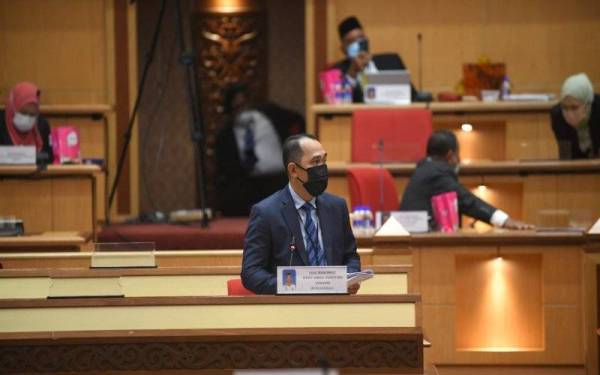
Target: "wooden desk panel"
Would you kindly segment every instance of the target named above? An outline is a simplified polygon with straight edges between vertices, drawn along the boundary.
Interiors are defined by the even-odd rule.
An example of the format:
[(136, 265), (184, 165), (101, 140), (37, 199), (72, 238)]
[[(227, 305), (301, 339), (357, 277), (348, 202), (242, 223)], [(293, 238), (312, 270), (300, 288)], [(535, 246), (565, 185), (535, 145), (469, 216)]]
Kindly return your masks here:
[(234, 369), (319, 368), (325, 360), (329, 367), (341, 369), (343, 374), (351, 373), (364, 375), (375, 374), (423, 374), (422, 334), (419, 329), (381, 328), (345, 328), (257, 329), (137, 331), (109, 331), (35, 333), (30, 334), (0, 335), (0, 360), (7, 365), (2, 373), (15, 374), (44, 372), (53, 374), (71, 372), (135, 374), (142, 372), (146, 374), (224, 374), (231, 375)]
[[(212, 370), (211, 374), (228, 372), (219, 370), (251, 368), (294, 368), (313, 367), (323, 358), (333, 367), (360, 373), (423, 373), (423, 338), (420, 328), (415, 326), (415, 311), (418, 295), (391, 296), (273, 296), (170, 298), (103, 298), (56, 300), (37, 299), (24, 301), (0, 300), (0, 362), (4, 364), (3, 373), (86, 371), (144, 370), (151, 373), (167, 370)], [(52, 358), (52, 365), (48, 364), (47, 358)], [(106, 356), (107, 349), (112, 355)]]
[[(558, 158), (558, 149), (550, 125), (549, 110), (556, 102), (497, 102), (493, 103), (473, 102), (439, 103), (434, 102), (427, 104), (417, 103), (402, 107), (387, 105), (369, 105), (357, 104), (336, 106), (332, 105), (316, 104), (311, 107), (308, 131), (315, 133), (329, 154), (328, 160), (335, 162), (351, 162), (351, 143), (352, 113), (356, 110), (406, 108), (429, 108), (432, 112), (433, 126), (434, 130), (445, 129), (453, 131), (459, 140), (463, 159), (481, 160), (547, 159)], [(469, 133), (462, 132), (460, 127), (464, 122), (473, 125), (473, 131)]]
[[(425, 353), (426, 370), (434, 366), (443, 374), (523, 374), (525, 370), (537, 374), (595, 374), (597, 352), (596, 321), (596, 282), (590, 277), (596, 269), (584, 254), (585, 249), (600, 249), (597, 238), (581, 233), (492, 231), (479, 234), (474, 231), (465, 231), (449, 235), (434, 233), (411, 236), (409, 246), (413, 256), (413, 270), (410, 281), (414, 287), (413, 291), (422, 295), (423, 333), (433, 344)], [(477, 273), (471, 275), (479, 280), (467, 280), (459, 265), (480, 256), (483, 261), (495, 261), (500, 256), (506, 264), (513, 264), (503, 280), (494, 275), (486, 280), (486, 272), (476, 263)], [(505, 298), (507, 305), (495, 322), (484, 324), (487, 313), (478, 317), (479, 312), (487, 311)], [(373, 248), (376, 253), (382, 243), (388, 252), (393, 251), (394, 240), (374, 239)], [(526, 301), (532, 306), (520, 305), (523, 311), (514, 315), (517, 310), (508, 303), (514, 299)], [(541, 274), (531, 271), (522, 259), (532, 260), (534, 266), (541, 267)], [(497, 288), (495, 292), (487, 296), (496, 296), (486, 302), (486, 287)], [(461, 279), (463, 287), (468, 284), (467, 292), (482, 295), (470, 296), (461, 294)], [(405, 242), (398, 242), (398, 251), (405, 252)], [(493, 329), (508, 324), (500, 334)], [(520, 282), (528, 287), (513, 288)], [(481, 339), (489, 343), (481, 347)]]
[(87, 165), (49, 165), (46, 170), (38, 171), (35, 166), (0, 166), (0, 195), (7, 198), (0, 201), (0, 216), (13, 216), (24, 220), (25, 234), (33, 234), (52, 231), (74, 231), (95, 235), (97, 219), (101, 216), (98, 209), (98, 203), (97, 176), (102, 175), (99, 166)]
[[(539, 225), (547, 225), (552, 222), (552, 210), (565, 212), (581, 223), (591, 225), (594, 218), (600, 216), (600, 200), (597, 195), (600, 190), (600, 160), (563, 161), (493, 162), (465, 164), (461, 166), (460, 181), (474, 193), (491, 204), (509, 213), (512, 217)], [(363, 163), (351, 164), (350, 163), (329, 163), (330, 177), (328, 191), (345, 198), (349, 207), (351, 206), (347, 177), (347, 169), (353, 167), (366, 167), (379, 168), (375, 165)], [(399, 200), (401, 201), (404, 190), (415, 167), (414, 163), (398, 164), (391, 163), (384, 166), (394, 177)], [(466, 218), (463, 222), (468, 225), (473, 219)], [(478, 188), (483, 184), (485, 189)]]

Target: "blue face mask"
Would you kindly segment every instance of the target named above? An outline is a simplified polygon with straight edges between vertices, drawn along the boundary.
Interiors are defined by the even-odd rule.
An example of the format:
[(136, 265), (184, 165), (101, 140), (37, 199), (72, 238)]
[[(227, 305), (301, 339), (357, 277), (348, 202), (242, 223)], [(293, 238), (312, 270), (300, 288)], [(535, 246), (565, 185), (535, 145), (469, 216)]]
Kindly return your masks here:
[(366, 39), (358, 39), (347, 46), (346, 50), (348, 57), (353, 58), (357, 56), (362, 51), (368, 52), (368, 40)]

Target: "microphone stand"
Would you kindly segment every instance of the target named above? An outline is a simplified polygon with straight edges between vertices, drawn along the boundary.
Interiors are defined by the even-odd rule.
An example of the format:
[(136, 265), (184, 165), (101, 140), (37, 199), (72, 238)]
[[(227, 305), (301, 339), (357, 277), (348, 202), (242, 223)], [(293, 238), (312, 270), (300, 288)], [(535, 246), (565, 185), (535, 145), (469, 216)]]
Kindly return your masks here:
[(198, 90), (196, 78), (196, 56), (194, 51), (186, 45), (186, 41), (183, 30), (181, 10), (181, 0), (176, 0), (176, 18), (178, 30), (180, 48), (182, 52), (181, 59), (181, 63), (185, 66), (186, 70), (187, 91), (189, 102), (189, 109), (192, 116), (192, 121), (190, 125), (191, 138), (196, 148), (196, 177), (197, 197), (199, 200), (202, 216), (201, 227), (208, 227), (209, 223), (208, 212), (206, 202), (206, 198), (205, 171), (206, 167), (205, 158), (205, 136), (203, 120), (199, 109), (198, 100)]
[(423, 89), (422, 84), (422, 34), (418, 32), (417, 36), (418, 48), (418, 77), (419, 81), (418, 86), (419, 84), (419, 91), (420, 93)]
[[(162, 24), (164, 17), (166, 4), (166, 0), (161, 0), (159, 13), (157, 22), (151, 42), (151, 46), (146, 58), (141, 79), (138, 88), (136, 99), (131, 117), (126, 131), (124, 135), (124, 142), (119, 157), (115, 178), (110, 192), (108, 204), (108, 210), (112, 207), (117, 187), (119, 183), (128, 149), (130, 144), (133, 128), (140, 104), (140, 100), (143, 94), (147, 76), (150, 67), (153, 61), (159, 36), (161, 32)], [(109, 218), (107, 217), (107, 223)]]
[[(197, 149), (196, 165), (197, 169), (196, 174), (197, 197), (199, 198), (202, 215), (201, 227), (208, 227), (209, 222), (206, 204), (205, 167), (205, 142), (203, 122), (198, 105), (198, 89), (196, 83), (195, 60), (196, 60), (194, 52), (186, 47), (185, 39), (183, 31), (180, 0), (176, 0), (176, 19), (179, 37), (179, 42), (182, 53), (180, 61), (186, 68), (187, 91), (192, 118), (191, 129), (191, 137)], [(119, 183), (128, 149), (130, 144), (134, 122), (139, 109), (140, 101), (143, 94), (149, 68), (153, 61), (164, 17), (166, 5), (166, 0), (161, 0), (160, 8), (157, 22), (152, 39), (150, 50), (146, 58), (132, 114), (126, 131), (124, 135), (124, 143), (120, 153), (116, 174), (109, 197), (108, 208), (112, 207), (118, 184)]]
[(379, 199), (379, 210), (383, 212), (384, 202), (384, 180), (383, 182), (384, 177), (383, 173), (384, 155), (384, 138), (380, 139), (378, 144), (379, 158), (379, 168), (380, 166), (379, 173)]

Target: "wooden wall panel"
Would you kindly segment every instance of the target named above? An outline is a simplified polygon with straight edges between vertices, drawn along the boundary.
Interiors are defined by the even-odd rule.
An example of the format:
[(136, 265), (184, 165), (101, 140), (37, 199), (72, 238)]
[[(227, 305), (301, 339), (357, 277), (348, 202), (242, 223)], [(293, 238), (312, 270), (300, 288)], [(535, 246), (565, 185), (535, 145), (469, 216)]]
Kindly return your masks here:
[[(117, 140), (123, 135), (116, 130), (125, 126), (132, 106), (132, 96), (137, 90), (137, 60), (134, 56), (137, 52), (137, 36), (134, 29), (137, 3), (118, 0), (20, 0), (16, 1), (0, 1), (0, 46), (2, 53), (0, 60), (0, 100), (3, 105), (6, 96), (15, 83), (22, 81), (32, 81), (41, 88), (41, 104), (66, 108), (66, 113), (72, 113), (71, 108), (79, 108), (74, 116), (64, 117), (55, 111), (55, 118), (49, 118), (53, 126), (70, 123), (80, 128), (83, 157), (102, 158), (106, 160), (108, 180), (112, 182), (116, 168), (117, 150)], [(125, 188), (119, 190), (121, 196), (127, 195), (118, 211), (137, 214), (138, 187), (137, 168), (137, 132), (133, 130), (130, 175), (124, 177)], [(117, 81), (125, 83), (119, 86), (122, 96), (129, 98), (129, 102), (121, 103), (120, 112), (126, 114), (118, 119), (115, 113)], [(108, 108), (102, 112), (106, 119), (97, 121), (89, 117), (97, 111), (91, 108), (89, 113), (80, 108), (99, 106)], [(124, 80), (117, 80), (115, 64), (129, 70)], [(126, 52), (116, 56), (115, 46), (120, 40)], [(126, 15), (117, 19), (115, 9), (119, 4)], [(120, 39), (115, 33), (115, 25), (129, 37)]]
[(38, 0), (0, 1), (0, 42), (3, 56), (0, 60), (0, 97), (4, 98), (15, 83), (25, 80), (34, 81), (42, 91), (42, 100), (44, 104), (107, 104), (109, 99), (106, 70), (107, 64), (107, 27), (105, 7), (105, 0), (88, 0), (84, 1), (62, 0), (42, 1)]
[(572, 174), (557, 177), (557, 181), (559, 196), (559, 207), (570, 211), (571, 218), (586, 224), (586, 226), (591, 226), (600, 216), (600, 179), (593, 175), (589, 175), (577, 176), (577, 178)]
[(423, 88), (435, 92), (452, 89), (462, 77), (462, 63), (475, 61), (484, 54), (492, 60), (505, 62), (514, 91), (546, 91), (557, 92), (566, 76), (581, 71), (587, 72), (597, 87), (600, 83), (600, 51), (597, 47), (600, 43), (600, 3), (595, 0), (583, 0), (575, 2), (567, 2), (559, 0), (532, 0), (528, 1), (510, 0), (393, 1), (329, 0), (333, 5), (327, 10), (335, 13), (327, 18), (335, 20), (335, 24), (328, 26), (328, 42), (327, 57), (330, 62), (342, 58), (337, 35), (337, 23), (348, 15), (358, 15), (370, 39), (371, 49), (375, 52), (394, 51), (399, 53), (417, 81), (417, 33), (423, 33)]
[(11, 180), (0, 183), (0, 215), (5, 216), (12, 216), (23, 220), (25, 227), (25, 233), (30, 234), (39, 233), (47, 230), (52, 227), (53, 222), (52, 217), (52, 212), (51, 181), (34, 181)]
[(505, 143), (510, 142), (506, 135), (506, 127), (502, 121), (473, 121), (467, 117), (462, 121), (473, 125), (473, 130), (470, 132), (464, 132), (460, 128), (463, 122), (449, 121), (438, 120), (434, 121), (433, 130), (446, 130), (451, 131), (456, 135), (460, 148), (460, 155), (463, 162), (471, 160), (485, 160), (492, 161), (506, 160)]
[(351, 137), (352, 131), (352, 118), (349, 116), (338, 116), (328, 119), (321, 119), (320, 122), (318, 139), (329, 140), (322, 143), (328, 154), (327, 160), (330, 162), (346, 162), (351, 161), (351, 145), (352, 141)]
[(51, 181), (53, 193), (52, 208), (53, 223), (52, 228), (55, 231), (80, 231), (88, 234), (92, 232), (93, 225), (92, 220), (92, 210), (93, 198), (90, 193), (91, 187), (91, 180), (87, 178), (73, 179), (55, 179)]
[(512, 116), (506, 120), (506, 159), (510, 160), (527, 159), (558, 159), (558, 148), (551, 127), (549, 115), (533, 114), (529, 115)]

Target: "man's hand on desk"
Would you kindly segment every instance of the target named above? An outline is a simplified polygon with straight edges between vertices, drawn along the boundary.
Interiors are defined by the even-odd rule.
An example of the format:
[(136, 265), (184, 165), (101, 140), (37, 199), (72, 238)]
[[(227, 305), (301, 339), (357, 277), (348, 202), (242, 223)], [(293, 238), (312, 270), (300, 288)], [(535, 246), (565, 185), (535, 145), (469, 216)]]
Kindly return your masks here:
[(507, 229), (516, 230), (531, 230), (535, 229), (535, 226), (527, 223), (512, 219), (509, 216), (504, 223), (503, 228)]
[(358, 73), (362, 72), (368, 64), (370, 60), (370, 54), (362, 50), (356, 57), (352, 58), (350, 66), (347, 73), (351, 77), (356, 79)]
[(356, 283), (348, 287), (348, 293), (351, 294), (356, 294), (358, 291), (360, 287), (360, 283)]

